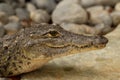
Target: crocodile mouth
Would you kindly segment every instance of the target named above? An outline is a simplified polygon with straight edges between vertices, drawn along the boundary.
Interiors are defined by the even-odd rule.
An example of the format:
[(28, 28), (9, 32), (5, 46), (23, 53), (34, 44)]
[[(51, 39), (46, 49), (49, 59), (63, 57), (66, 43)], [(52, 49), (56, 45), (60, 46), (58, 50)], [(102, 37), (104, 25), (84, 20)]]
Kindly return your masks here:
[(81, 49), (94, 47), (95, 48), (103, 48), (107, 45), (102, 43), (103, 44), (96, 44), (94, 45), (93, 43), (89, 44), (80, 45), (76, 44), (72, 44), (68, 43), (68, 44), (61, 45), (57, 45), (47, 44), (45, 45), (51, 48), (65, 48), (71, 46), (76, 48), (80, 48)]

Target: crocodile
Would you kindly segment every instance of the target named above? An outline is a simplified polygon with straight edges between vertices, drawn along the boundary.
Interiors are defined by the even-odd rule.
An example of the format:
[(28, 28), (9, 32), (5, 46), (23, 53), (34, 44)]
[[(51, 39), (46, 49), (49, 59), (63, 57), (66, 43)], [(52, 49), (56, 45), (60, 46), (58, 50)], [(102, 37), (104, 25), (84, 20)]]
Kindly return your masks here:
[(103, 36), (99, 36), (97, 35), (91, 36), (80, 34), (73, 33), (65, 30), (59, 25), (55, 24), (35, 24), (31, 27), (22, 29), (16, 33), (10, 36), (5, 36), (4, 38), (0, 39), (0, 77), (9, 77), (18, 75), (32, 71), (37, 69), (41, 67), (47, 63), (49, 61), (55, 58), (59, 58), (60, 57), (69, 55), (83, 52), (92, 50), (101, 49), (105, 47), (108, 41), (108, 39)]

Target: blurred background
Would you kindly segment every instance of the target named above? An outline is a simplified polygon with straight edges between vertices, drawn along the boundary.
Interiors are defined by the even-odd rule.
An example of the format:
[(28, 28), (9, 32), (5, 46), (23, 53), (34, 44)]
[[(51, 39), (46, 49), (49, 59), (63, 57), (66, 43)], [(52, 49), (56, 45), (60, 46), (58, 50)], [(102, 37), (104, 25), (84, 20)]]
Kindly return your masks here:
[(58, 24), (62, 26), (65, 29), (69, 31), (81, 34), (103, 35), (104, 35), (114, 30), (120, 22), (120, 0), (0, 0), (0, 37), (2, 37), (6, 34), (13, 34), (20, 30), (20, 29), (28, 27), (33, 23), (41, 23)]
[[(48, 24), (58, 24), (66, 30), (79, 34), (98, 35), (105, 35), (109, 40), (109, 42), (105, 49), (95, 51), (87, 52), (84, 54), (78, 54), (66, 57), (65, 57), (51, 61), (47, 64), (41, 69), (25, 74), (21, 75), (21, 80), (120, 80), (120, 28), (120, 0), (0, 0), (0, 38), (2, 38), (6, 36), (7, 35), (12, 35), (24, 28), (27, 28), (32, 27), (31, 24), (47, 23)], [(5, 78), (1, 78), (0, 80), (5, 80)]]

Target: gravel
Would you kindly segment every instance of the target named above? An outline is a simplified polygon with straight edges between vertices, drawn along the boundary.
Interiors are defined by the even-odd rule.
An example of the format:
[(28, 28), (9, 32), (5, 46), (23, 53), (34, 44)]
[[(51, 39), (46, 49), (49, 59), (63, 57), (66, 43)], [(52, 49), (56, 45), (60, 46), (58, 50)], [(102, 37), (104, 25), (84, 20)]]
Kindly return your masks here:
[[(85, 29), (89, 30), (88, 31), (88, 32), (92, 30), (91, 29), (96, 32), (90, 32), (89, 34), (104, 35), (110, 32), (114, 29), (115, 29), (118, 24), (120, 23), (119, 19), (120, 9), (120, 1), (118, 0), (15, 0), (1, 0), (0, 7), (0, 23), (4, 26), (9, 23), (13, 22), (20, 23), (21, 26), (22, 24), (22, 27), (29, 27), (31, 23), (41, 23), (58, 24), (62, 25), (61, 24), (65, 23), (66, 25), (73, 24), (81, 26), (82, 24), (82, 27), (78, 29), (81, 31), (85, 31), (85, 32), (82, 33), (87, 33)], [(91, 28), (84, 27), (87, 26)], [(100, 27), (97, 26), (99, 25)], [(77, 29), (72, 29), (75, 30)], [(75, 26), (74, 28), (76, 28)], [(74, 30), (73, 32), (75, 32)], [(86, 26), (83, 26), (84, 25)]]

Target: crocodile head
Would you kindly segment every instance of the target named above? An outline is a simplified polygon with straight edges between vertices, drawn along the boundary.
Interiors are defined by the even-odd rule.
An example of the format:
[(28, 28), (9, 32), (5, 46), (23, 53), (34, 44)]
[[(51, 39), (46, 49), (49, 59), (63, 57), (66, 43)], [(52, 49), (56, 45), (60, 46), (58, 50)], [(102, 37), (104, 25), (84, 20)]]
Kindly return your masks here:
[(3, 40), (0, 40), (0, 76), (6, 77), (11, 76), (13, 76), (28, 72), (35, 70), (42, 66), (50, 60), (61, 56), (65, 56), (67, 55), (79, 53), (85, 51), (91, 50), (104, 48), (106, 44), (108, 41), (105, 37), (101, 36), (89, 36), (81, 35), (73, 33), (66, 31), (63, 29), (58, 25), (40, 24), (38, 25), (33, 25), (32, 27), (24, 29), (14, 35), (7, 38), (3, 38)]
[(42, 24), (38, 25), (34, 25), (36, 26), (32, 28), (34, 29), (27, 28), (25, 32), (30, 32), (25, 36), (28, 37), (29, 37), (25, 45), (27, 46), (26, 48), (27, 52), (34, 53), (37, 55), (37, 56), (42, 54), (46, 56), (50, 56), (54, 57), (59, 56), (72, 54), (79, 53), (85, 51), (91, 50), (104, 48), (105, 47), (107, 42), (108, 42), (107, 38), (106, 38), (102, 36), (88, 36), (72, 33), (65, 30), (58, 25), (51, 25), (45, 24)]

